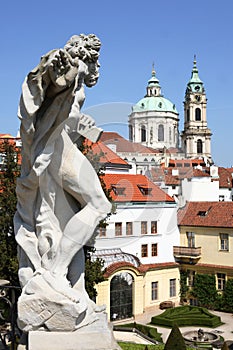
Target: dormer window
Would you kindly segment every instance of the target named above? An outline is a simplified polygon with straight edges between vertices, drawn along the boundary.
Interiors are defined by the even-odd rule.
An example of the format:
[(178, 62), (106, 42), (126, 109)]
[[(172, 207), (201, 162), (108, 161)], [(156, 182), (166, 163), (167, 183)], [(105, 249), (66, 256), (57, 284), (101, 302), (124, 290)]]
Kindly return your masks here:
[(125, 195), (124, 191), (125, 193), (125, 187), (121, 187), (116, 185), (112, 185), (112, 189), (115, 195), (123, 196)]
[(200, 210), (197, 215), (203, 217), (207, 216), (209, 212), (211, 209), (211, 207), (209, 208), (208, 209), (204, 211), (205, 210)]
[(208, 212), (206, 211), (199, 211), (198, 213), (198, 217), (199, 216), (203, 217), (207, 215)]
[(138, 185), (138, 187), (141, 193), (145, 196), (151, 195), (152, 188), (150, 188), (145, 185)]

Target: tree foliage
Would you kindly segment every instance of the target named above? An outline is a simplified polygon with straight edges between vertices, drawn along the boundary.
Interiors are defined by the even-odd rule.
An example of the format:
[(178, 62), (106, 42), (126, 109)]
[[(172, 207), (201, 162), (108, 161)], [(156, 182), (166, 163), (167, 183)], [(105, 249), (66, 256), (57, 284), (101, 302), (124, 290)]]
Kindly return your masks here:
[(164, 350), (186, 350), (186, 347), (185, 342), (181, 333), (177, 325), (174, 325), (170, 333), (165, 345)]
[(182, 303), (187, 297), (187, 293), (189, 290), (189, 286), (188, 288), (187, 282), (188, 272), (184, 270), (181, 270), (180, 273), (180, 299)]
[(227, 280), (223, 293), (222, 299), (222, 303), (224, 311), (231, 312), (233, 312), (233, 279), (228, 279), (230, 280)]
[(104, 261), (98, 258), (94, 261), (92, 261), (91, 256), (95, 250), (95, 248), (90, 247), (86, 247), (84, 248), (86, 261), (85, 262), (85, 287), (88, 294), (90, 298), (94, 301), (97, 295), (97, 292), (95, 288), (95, 285), (105, 280), (104, 275)]
[(18, 285), (18, 271), (17, 248), (17, 244), (15, 240), (13, 224), (13, 220), (16, 209), (16, 205), (17, 201), (16, 196), (16, 180), (20, 172), (18, 161), (18, 151), (14, 143), (10, 140), (5, 139), (0, 145), (0, 151), (2, 160), (0, 174), (0, 247), (1, 255), (0, 274), (0, 278), (9, 280), (13, 284)]
[[(94, 242), (89, 242), (90, 245), (85, 246), (84, 250), (85, 254), (86, 261), (85, 266), (85, 287), (88, 294), (91, 299), (95, 300), (97, 293), (96, 288), (95, 290), (95, 285), (105, 280), (104, 275), (104, 260), (97, 258), (96, 260), (92, 260), (91, 256), (96, 251), (93, 247)], [(105, 156), (103, 152), (97, 153), (93, 151), (92, 147), (85, 139), (83, 143), (80, 148), (80, 149), (90, 162), (95, 170), (97, 174), (101, 184), (103, 190), (107, 198), (111, 201), (110, 190), (107, 189), (103, 179), (104, 175), (104, 171), (105, 169), (104, 164), (100, 162), (101, 157)], [(99, 227), (107, 227), (106, 220), (102, 220), (99, 224)], [(98, 229), (96, 229), (96, 234), (98, 234)]]
[(210, 309), (213, 309), (217, 300), (218, 300), (218, 295), (216, 287), (216, 280), (214, 275), (206, 274), (196, 274), (194, 280), (194, 285), (192, 291), (193, 296), (197, 298), (198, 300), (199, 305)]

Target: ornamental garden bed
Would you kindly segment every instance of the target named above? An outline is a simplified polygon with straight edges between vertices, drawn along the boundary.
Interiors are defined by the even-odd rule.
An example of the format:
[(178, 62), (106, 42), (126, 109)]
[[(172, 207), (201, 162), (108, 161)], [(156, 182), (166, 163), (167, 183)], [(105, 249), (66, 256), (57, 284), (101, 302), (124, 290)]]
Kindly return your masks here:
[(176, 324), (179, 327), (185, 326), (216, 327), (222, 324), (221, 318), (209, 312), (206, 308), (193, 306), (179, 306), (174, 308), (165, 310), (161, 315), (152, 317), (151, 320), (151, 324), (160, 326), (171, 327)]

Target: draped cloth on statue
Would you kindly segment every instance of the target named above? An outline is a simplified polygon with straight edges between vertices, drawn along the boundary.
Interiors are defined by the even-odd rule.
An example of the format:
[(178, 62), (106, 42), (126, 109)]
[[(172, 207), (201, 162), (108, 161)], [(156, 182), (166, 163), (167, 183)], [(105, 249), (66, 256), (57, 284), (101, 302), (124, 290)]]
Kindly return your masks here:
[(72, 37), (64, 49), (51, 51), (42, 58), (40, 64), (28, 74), (23, 84), (18, 114), (21, 122), (22, 156), (21, 175), (17, 184), (17, 210), (14, 221), (16, 239), (19, 247), (19, 277), (23, 290), (18, 305), (20, 326), (25, 331), (41, 329), (60, 330), (62, 324), (66, 324), (66, 330), (73, 330), (96, 320), (97, 306), (89, 299), (84, 286), (84, 261), (83, 246), (91, 239), (100, 220), (104, 219), (111, 210), (111, 206), (103, 191), (99, 180), (91, 164), (79, 149), (84, 131), (93, 128), (98, 136), (99, 130), (93, 127), (94, 123), (92, 118), (81, 113), (80, 109), (85, 99), (84, 85), (94, 86), (98, 79), (98, 52), (100, 43), (94, 35)]

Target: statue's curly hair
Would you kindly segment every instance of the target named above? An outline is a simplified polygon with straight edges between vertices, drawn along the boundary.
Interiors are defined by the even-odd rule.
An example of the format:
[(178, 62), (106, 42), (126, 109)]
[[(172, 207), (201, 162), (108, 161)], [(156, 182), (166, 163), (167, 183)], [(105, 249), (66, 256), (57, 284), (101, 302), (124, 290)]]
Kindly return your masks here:
[(101, 43), (98, 37), (94, 34), (90, 34), (86, 35), (85, 34), (81, 34), (79, 35), (73, 35), (67, 42), (64, 48), (68, 51), (74, 46), (78, 47), (78, 55), (80, 59), (84, 61), (86, 60), (97, 61), (99, 56), (99, 52), (101, 45)]

